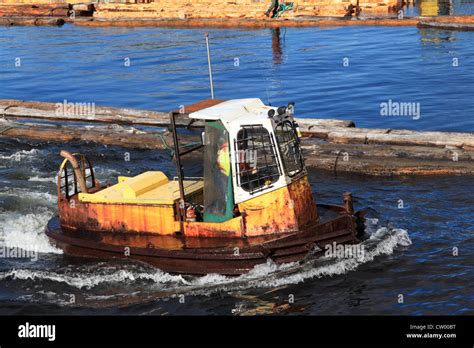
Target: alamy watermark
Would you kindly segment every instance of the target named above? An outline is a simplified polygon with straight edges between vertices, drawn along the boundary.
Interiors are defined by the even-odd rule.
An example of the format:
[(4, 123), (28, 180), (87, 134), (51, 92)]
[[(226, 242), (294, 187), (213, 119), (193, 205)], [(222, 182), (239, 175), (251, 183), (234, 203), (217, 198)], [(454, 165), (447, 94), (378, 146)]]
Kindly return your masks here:
[(365, 251), (365, 246), (360, 244), (337, 244), (336, 242), (332, 242), (334, 243), (325, 245), (325, 256), (329, 258), (337, 258), (341, 259), (346, 258), (352, 258), (361, 261), (364, 259)]
[(24, 325), (19, 325), (18, 330), (18, 338), (45, 338), (49, 341), (55, 341), (56, 335), (56, 327), (54, 324), (46, 325), (31, 324), (27, 321)]
[(257, 151), (255, 150), (237, 150), (236, 153), (236, 157), (237, 163), (242, 164), (248, 164), (252, 167), (256, 167), (257, 165)]
[(90, 103), (68, 102), (65, 98), (62, 103), (56, 103), (55, 105), (56, 109), (55, 110), (56, 116), (95, 116), (95, 103)]
[(2, 245), (0, 248), (0, 258), (5, 258), (30, 259), (30, 261), (37, 261), (39, 253), (36, 246), (28, 246), (28, 248), (23, 247), (21, 248), (16, 246)]
[(421, 115), (421, 107), (419, 102), (398, 102), (390, 99), (386, 102), (382, 102), (380, 105), (380, 115), (385, 117), (386, 116), (397, 116), (410, 117), (414, 120), (420, 119)]

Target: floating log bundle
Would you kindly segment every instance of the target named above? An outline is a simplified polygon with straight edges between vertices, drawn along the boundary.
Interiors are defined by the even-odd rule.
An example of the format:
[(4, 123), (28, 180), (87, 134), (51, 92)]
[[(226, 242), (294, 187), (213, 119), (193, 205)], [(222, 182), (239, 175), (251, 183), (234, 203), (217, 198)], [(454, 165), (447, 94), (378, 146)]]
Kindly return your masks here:
[[(176, 27), (180, 28), (211, 27), (236, 27), (259, 28), (324, 26), (417, 26), (421, 28), (429, 28), (455, 30), (474, 30), (474, 16), (436, 16), (438, 11), (427, 10), (425, 3), (420, 9), (422, 17), (412, 17), (398, 18), (397, 12), (403, 2), (396, 0), (306, 0), (300, 2), (279, 2), (287, 5), (287, 9), (279, 14), (279, 18), (269, 18), (265, 16), (270, 4), (270, 0), (241, 0), (237, 1), (217, 0), (201, 0), (197, 1), (185, 0), (122, 0), (92, 1), (85, 2), (81, 0), (0, 0), (0, 25), (61, 25), (65, 22), (83, 26), (105, 27), (116, 26)], [(51, 20), (34, 20), (34, 18), (51, 18)], [(354, 17), (357, 10), (361, 10), (358, 17)]]
[(315, 27), (360, 26), (392, 26), (396, 27), (407, 26), (416, 26), (420, 20), (416, 18), (407, 18), (403, 19), (391, 18), (370, 18), (355, 20), (344, 18), (325, 18), (311, 17), (288, 19), (253, 19), (247, 18), (237, 19), (233, 18), (225, 19), (201, 18), (188, 19), (146, 18), (120, 18), (96, 18), (90, 19), (78, 18), (72, 22), (79, 26), (102, 27), (110, 27), (114, 26), (119, 27), (159, 27), (182, 28), (263, 28), (290, 27)]
[(62, 17), (64, 18), (69, 16), (71, 8), (71, 5), (67, 4), (18, 4), (14, 5), (8, 4), (9, 5), (0, 4), (0, 17)]
[[(187, 0), (147, 0), (143, 1), (137, 0), (126, 1), (120, 0), (114, 0), (98, 4), (94, 17), (101, 18), (122, 18), (126, 17), (141, 18), (178, 18), (182, 19), (199, 18), (264, 18), (271, 2), (270, 0), (241, 0), (237, 1), (219, 0), (201, 0), (197, 1)], [(362, 12), (367, 15), (381, 14), (386, 15), (390, 9), (396, 8), (399, 4), (397, 0), (346, 0), (307, 0), (296, 2), (285, 1), (280, 3), (293, 5), (279, 15), (283, 18), (292, 18), (304, 16), (343, 16), (347, 14), (350, 5), (354, 6), (358, 3)]]
[[(296, 119), (303, 134), (302, 145), (307, 165), (314, 168), (340, 172), (360, 173), (374, 175), (474, 175), (474, 133), (446, 132), (424, 132), (408, 130), (378, 129), (356, 128), (353, 122), (344, 120), (304, 119)], [(170, 134), (166, 129), (169, 125), (169, 113), (124, 108), (96, 107), (93, 115), (58, 113), (59, 104), (39, 102), (28, 102), (12, 100), (0, 100), (0, 137), (62, 142), (77, 140), (141, 149), (165, 149), (170, 150), (172, 142)], [(204, 125), (184, 117), (177, 119), (177, 126), (198, 130)], [(184, 143), (197, 141), (200, 137), (200, 130), (194, 135), (184, 135)]]

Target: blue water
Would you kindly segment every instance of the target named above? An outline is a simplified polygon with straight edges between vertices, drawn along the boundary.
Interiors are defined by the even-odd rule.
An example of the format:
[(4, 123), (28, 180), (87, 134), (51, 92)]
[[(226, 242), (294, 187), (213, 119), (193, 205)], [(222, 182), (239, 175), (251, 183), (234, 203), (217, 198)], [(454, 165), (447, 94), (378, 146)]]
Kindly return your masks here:
[[(37, 260), (0, 258), (0, 314), (113, 314), (194, 315), (198, 314), (243, 315), (255, 314), (358, 315), (388, 314), (409, 315), (453, 315), (474, 314), (474, 196), (474, 181), (471, 177), (397, 178), (375, 178), (356, 175), (337, 175), (311, 170), (309, 176), (317, 203), (342, 204), (342, 192), (353, 191), (356, 209), (370, 208), (363, 260), (347, 259), (318, 260), (310, 258), (300, 266), (280, 267), (265, 265), (237, 278), (210, 275), (202, 277), (185, 277), (169, 274), (137, 262), (67, 257), (49, 244), (43, 230), (48, 220), (56, 211), (56, 186), (54, 180), (60, 160), (58, 155), (60, 148), (87, 154), (95, 165), (99, 180), (113, 182), (118, 175), (135, 175), (147, 170), (163, 170), (169, 177), (175, 174), (173, 165), (165, 151), (137, 150), (75, 142), (66, 144), (21, 142), (0, 138), (0, 247), (5, 243), (40, 252)], [(200, 175), (195, 163), (185, 163), (190, 175)], [(124, 152), (129, 152), (131, 161), (124, 162)], [(290, 294), (296, 299), (292, 305), (287, 304)], [(179, 303), (180, 294), (185, 295), (185, 304)], [(403, 303), (399, 303), (399, 295), (403, 295)]]
[[(472, 92), (474, 88), (474, 32), (455, 32), (407, 27), (398, 28), (380, 27), (341, 27), (337, 28), (283, 28), (278, 32), (270, 29), (256, 30), (210, 29), (216, 96), (222, 98), (260, 97), (264, 102), (277, 105), (295, 101), (298, 117), (310, 117), (348, 119), (355, 121), (357, 126), (433, 130), (474, 131), (474, 100)], [(6, 98), (62, 102), (63, 100), (166, 111), (210, 97), (203, 30), (144, 28), (84, 28), (67, 25), (61, 28), (40, 27), (0, 28), (0, 98)], [(421, 114), (420, 120), (405, 116), (380, 116), (380, 103), (389, 101), (419, 103)], [(21, 67), (15, 67), (15, 58), (21, 58)], [(344, 58), (348, 58), (349, 67), (344, 66)], [(126, 58), (130, 59), (130, 67), (125, 66)], [(456, 58), (458, 66), (453, 66)]]
[[(474, 209), (474, 180), (470, 177), (410, 177), (377, 178), (310, 171), (310, 179), (317, 202), (341, 203), (343, 191), (353, 191), (356, 208), (369, 207), (367, 254), (363, 260), (353, 263), (349, 260), (311, 260), (295, 268), (276, 268), (271, 263), (237, 279), (214, 276), (182, 278), (132, 261), (90, 260), (65, 256), (50, 245), (43, 232), (44, 226), (56, 210), (55, 176), (60, 160), (58, 154), (61, 148), (89, 154), (101, 181), (114, 181), (118, 175), (134, 175), (147, 170), (162, 170), (171, 177), (175, 172), (167, 153), (159, 151), (143, 151), (76, 142), (65, 144), (22, 141), (1, 138), (0, 143), (0, 247), (4, 241), (23, 248), (33, 245), (40, 250), (39, 261), (0, 259), (0, 314), (226, 314), (409, 314), (474, 314)], [(298, 116), (351, 119), (359, 126), (422, 129), (473, 131), (474, 33), (421, 30), (416, 28), (347, 27), (268, 30), (210, 29), (216, 92), (218, 98), (258, 97), (277, 106), (291, 100), (296, 102)], [(0, 98), (60, 102), (64, 100), (165, 111), (209, 97), (206, 54), (202, 30), (182, 30), (139, 28), (82, 28), (67, 25), (61, 28), (0, 28)], [(421, 118), (380, 116), (380, 103), (388, 100), (421, 103)], [(186, 294), (186, 304), (179, 304), (177, 294)], [(124, 152), (130, 152), (132, 161), (124, 162)], [(190, 175), (199, 175), (194, 162)], [(295, 304), (288, 305), (289, 295), (295, 297)], [(21, 67), (15, 67), (15, 58), (21, 58)], [(458, 58), (459, 66), (452, 67), (453, 58)], [(347, 56), (350, 67), (342, 66)], [(124, 67), (127, 56), (132, 64)]]

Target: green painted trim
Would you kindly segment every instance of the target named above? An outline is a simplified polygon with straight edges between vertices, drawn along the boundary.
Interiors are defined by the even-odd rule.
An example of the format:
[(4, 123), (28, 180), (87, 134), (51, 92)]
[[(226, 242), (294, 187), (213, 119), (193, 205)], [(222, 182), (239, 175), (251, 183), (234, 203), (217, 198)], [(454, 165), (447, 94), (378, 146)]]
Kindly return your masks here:
[(220, 215), (208, 213), (204, 212), (204, 216), (203, 217), (205, 222), (222, 222), (227, 221), (233, 218), (234, 199), (233, 194), (232, 177), (232, 170), (228, 178), (228, 185), (227, 196), (228, 198), (226, 204), (226, 211), (225, 215)]

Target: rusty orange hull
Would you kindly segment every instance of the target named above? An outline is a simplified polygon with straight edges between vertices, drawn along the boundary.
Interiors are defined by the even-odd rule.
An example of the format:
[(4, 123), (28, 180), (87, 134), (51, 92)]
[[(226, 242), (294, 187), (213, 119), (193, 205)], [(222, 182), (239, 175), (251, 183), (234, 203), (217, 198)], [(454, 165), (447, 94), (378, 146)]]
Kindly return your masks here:
[[(318, 211), (312, 195), (311, 187), (306, 176), (302, 176), (287, 186), (238, 204), (240, 215), (227, 221), (218, 223), (200, 222), (184, 222), (182, 232), (187, 237), (220, 238), (218, 237), (235, 238), (252, 237), (279, 234), (303, 230), (319, 222)], [(132, 233), (166, 235), (174, 235), (181, 230), (177, 212), (176, 206), (168, 204), (129, 204), (118, 202), (83, 202), (75, 196), (67, 198), (58, 189), (58, 207), (61, 225), (65, 229), (74, 229), (100, 232), (111, 231), (119, 233)]]
[(240, 237), (230, 238), (200, 238), (185, 236), (148, 234), (140, 233), (120, 233), (89, 231), (77, 229), (69, 229), (62, 227), (57, 217), (51, 219), (46, 229), (46, 233), (53, 242), (64, 250), (65, 254), (107, 258), (111, 257), (128, 258), (145, 262), (153, 265), (167, 272), (189, 274), (204, 274), (215, 273), (227, 275), (238, 275), (247, 272), (258, 264), (265, 263), (269, 258), (277, 263), (297, 262), (302, 260), (309, 254), (318, 249), (324, 250), (325, 246), (334, 243), (357, 243), (358, 227), (360, 223), (355, 216), (348, 214), (343, 207), (335, 206), (318, 206), (320, 213), (320, 222), (301, 231), (262, 236), (244, 238)]

